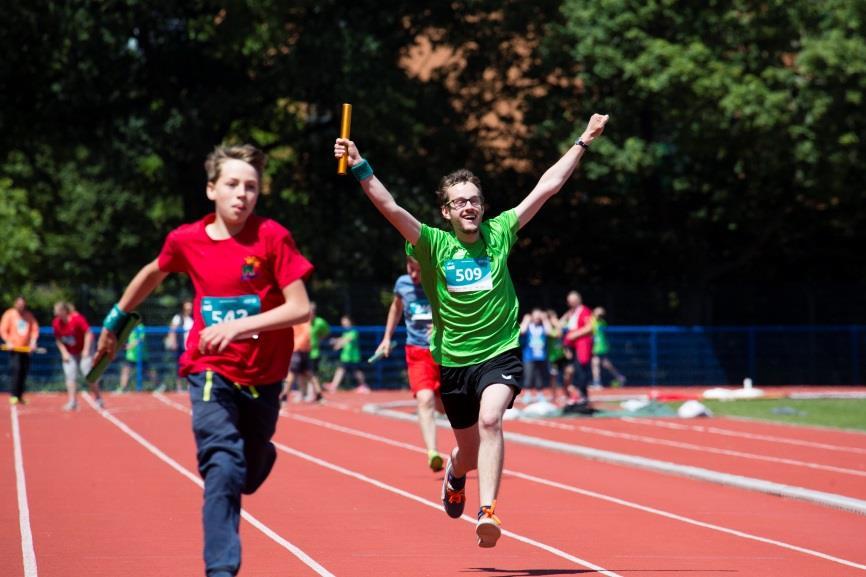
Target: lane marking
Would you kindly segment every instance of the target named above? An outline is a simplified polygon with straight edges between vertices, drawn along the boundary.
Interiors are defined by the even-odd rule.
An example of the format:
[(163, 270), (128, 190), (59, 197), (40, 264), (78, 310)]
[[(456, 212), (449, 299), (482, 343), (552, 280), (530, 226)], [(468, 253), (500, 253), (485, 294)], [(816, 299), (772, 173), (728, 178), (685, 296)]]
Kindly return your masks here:
[[(146, 449), (173, 469), (203, 489), (204, 484), (200, 477), (194, 474), (180, 464), (119, 419), (106, 410), (98, 407), (88, 392), (84, 392), (82, 395), (90, 406), (102, 416)], [(279, 535), (258, 519), (244, 509), (241, 509), (241, 517), (269, 538), (292, 554), (322, 577), (335, 577), (333, 574), (298, 547)], [(173, 401), (169, 401), (177, 408), (189, 414), (191, 410), (181, 406)], [(155, 396), (164, 402), (168, 400), (158, 392)]]
[(19, 526), (21, 537), (22, 559), (25, 577), (37, 577), (38, 571), (31, 527), (24, 466), (22, 445), (17, 406), (13, 405), (10, 407), (13, 441), (14, 464), (19, 515)]
[(804, 440), (732, 430), (714, 426), (692, 425), (649, 419), (630, 417), (621, 417), (621, 420), (631, 423), (675, 430), (689, 430), (704, 433), (709, 433), (738, 438), (807, 447), (840, 452), (847, 452), (866, 455), (866, 449), (836, 445)]
[[(532, 482), (597, 499), (700, 527), (775, 546), (861, 570), (866, 571), (866, 565), (807, 548), (781, 541), (710, 523), (612, 496), (550, 480), (510, 469), (504, 469), (503, 473)], [(420, 453), (426, 454), (426, 449), (363, 431), (317, 419), (289, 414), (289, 418), (337, 431)]]
[(752, 460), (763, 461), (837, 473), (855, 476), (866, 477), (866, 471), (852, 469), (797, 460), (719, 448), (628, 433), (610, 431), (603, 429), (581, 425), (572, 425), (561, 423), (552, 423), (537, 419), (528, 419), (520, 418), (520, 422), (551, 428), (583, 432), (605, 437), (620, 439), (654, 445), (665, 446), (704, 453), (709, 453)]
[[(442, 503), (431, 501), (399, 488), (357, 472), (300, 451), (273, 440), (275, 446), (281, 451), (333, 471), (358, 480), (432, 508), (438, 511), (442, 510)], [(591, 562), (578, 557), (557, 548), (502, 528), (502, 534), (523, 543), (543, 550), (556, 556), (609, 577), (624, 577), (619, 574), (605, 569)], [(382, 440), (375, 435), (308, 417), (280, 411), (281, 416), (293, 418), (306, 422), (318, 422), (325, 423), (334, 430), (353, 434), (357, 433), (371, 440)], [(157, 398), (169, 406), (183, 412), (190, 411), (186, 407), (159, 394), (154, 394)], [(396, 441), (388, 440), (393, 444), (409, 450), (420, 450), (414, 446)], [(460, 518), (474, 526), (478, 520), (465, 514)]]

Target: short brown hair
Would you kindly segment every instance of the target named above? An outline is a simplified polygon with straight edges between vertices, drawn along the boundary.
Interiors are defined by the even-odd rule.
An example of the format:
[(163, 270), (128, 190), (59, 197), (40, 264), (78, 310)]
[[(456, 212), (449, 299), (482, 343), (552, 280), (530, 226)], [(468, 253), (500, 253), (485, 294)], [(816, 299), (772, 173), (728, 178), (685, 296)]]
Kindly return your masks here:
[(265, 153), (249, 144), (231, 146), (223, 145), (218, 145), (214, 149), (207, 157), (205, 163), (205, 169), (207, 174), (208, 182), (213, 183), (219, 179), (222, 164), (228, 160), (233, 159), (244, 161), (255, 168), (260, 180), (261, 178), (267, 161), (267, 157)]
[(467, 169), (460, 169), (446, 175), (442, 178), (436, 191), (440, 206), (446, 205), (449, 200), (447, 193), (447, 189), (457, 184), (468, 182), (476, 186), (479, 192), (479, 196), (484, 200), (480, 179), (473, 173)]

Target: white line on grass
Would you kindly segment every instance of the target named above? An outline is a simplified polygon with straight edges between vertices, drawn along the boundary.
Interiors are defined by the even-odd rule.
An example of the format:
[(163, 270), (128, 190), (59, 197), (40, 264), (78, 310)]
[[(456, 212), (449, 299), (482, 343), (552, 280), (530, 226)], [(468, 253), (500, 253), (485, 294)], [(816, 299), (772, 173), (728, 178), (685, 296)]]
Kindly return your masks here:
[(629, 417), (622, 417), (622, 420), (630, 423), (679, 430), (690, 430), (698, 432), (715, 434), (739, 438), (800, 446), (840, 452), (847, 452), (866, 455), (866, 449), (789, 438), (770, 435), (759, 434), (733, 430), (715, 426), (689, 425), (658, 420)]
[[(597, 499), (704, 528), (750, 540), (772, 545), (861, 570), (866, 571), (866, 565), (807, 548), (714, 524), (709, 523), (630, 501), (527, 474), (509, 469), (504, 469), (504, 473), (509, 475), (540, 484)], [(293, 419), (337, 431), (420, 453), (426, 454), (426, 449), (377, 435), (305, 416), (289, 415)]]
[[(201, 488), (205, 487), (202, 480), (143, 437), (123, 422), (104, 409), (100, 409), (95, 403), (89, 393), (83, 393), (84, 398), (92, 408), (162, 461)], [(244, 509), (240, 512), (244, 519), (272, 540), (281, 546), (322, 577), (335, 577), (334, 575), (299, 548), (279, 535)], [(166, 401), (179, 410), (189, 413), (189, 409), (165, 398), (160, 394), (154, 395), (165, 403)]]
[(38, 572), (31, 528), (27, 493), (20, 431), (17, 407), (13, 404), (10, 408), (14, 454), (14, 464), (16, 476), (16, 484), (19, 514), (19, 525), (21, 536), (22, 558), (25, 577), (37, 577)]
[(571, 425), (560, 423), (550, 423), (546, 421), (537, 419), (520, 419), (521, 422), (541, 426), (582, 432), (601, 436), (681, 449), (715, 454), (752, 460), (782, 464), (855, 476), (866, 477), (866, 471), (845, 468), (828, 465), (746, 452), (723, 449), (641, 435), (610, 431), (593, 427)]

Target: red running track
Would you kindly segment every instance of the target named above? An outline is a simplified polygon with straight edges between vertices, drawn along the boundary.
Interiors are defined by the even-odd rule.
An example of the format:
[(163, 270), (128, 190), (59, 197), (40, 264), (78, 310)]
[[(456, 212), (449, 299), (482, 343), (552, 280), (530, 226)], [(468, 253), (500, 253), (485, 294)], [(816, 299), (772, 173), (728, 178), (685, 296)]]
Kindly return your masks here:
[[(474, 575), (509, 576), (595, 574), (657, 576), (681, 573), (691, 575), (850, 575), (866, 573), (866, 555), (859, 538), (866, 528), (865, 517), (815, 505), (641, 470), (606, 464), (545, 450), (509, 444), (499, 508), (505, 528), (526, 540), (506, 537), (490, 552), (475, 547), (471, 523), (448, 519), (437, 507), (440, 477), (426, 470), (416, 425), (358, 412), (358, 399), (347, 395), (324, 407), (290, 406), (275, 435), (281, 449), (275, 472), (258, 494), (244, 500), (244, 508), (279, 538), (299, 548), (327, 572), (318, 572), (247, 521), (242, 524), (245, 562), (240, 575)], [(60, 412), (61, 397), (33, 395), (33, 403), (19, 410), (25, 477), (39, 575), (116, 575), (201, 575), (200, 488), (115, 425), (124, 423), (178, 465), (195, 474), (194, 449), (185, 397), (172, 395), (168, 403), (148, 394), (108, 398), (115, 424), (87, 406), (73, 415)], [(19, 535), (10, 410), (0, 413), (3, 432), (0, 484), (5, 490), (0, 512), (4, 536)], [(3, 539), (3, 574), (24, 575), (19, 539)], [(454, 444), (449, 430), (438, 432), (442, 449)], [(469, 513), (475, 511), (474, 480), (469, 480)], [(406, 398), (407, 394), (370, 396), (375, 399)], [(531, 435), (550, 432), (533, 424)]]

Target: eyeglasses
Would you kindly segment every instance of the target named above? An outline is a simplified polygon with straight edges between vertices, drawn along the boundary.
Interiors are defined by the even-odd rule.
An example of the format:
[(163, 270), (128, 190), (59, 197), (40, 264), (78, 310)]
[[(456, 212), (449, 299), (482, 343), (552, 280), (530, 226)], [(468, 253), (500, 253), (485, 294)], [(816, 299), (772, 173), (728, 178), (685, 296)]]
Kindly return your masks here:
[(473, 207), (477, 208), (481, 207), (483, 201), (481, 197), (476, 195), (470, 198), (456, 198), (446, 202), (444, 206), (448, 206), (456, 210), (459, 210), (465, 207), (467, 203), (472, 205)]

